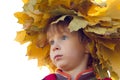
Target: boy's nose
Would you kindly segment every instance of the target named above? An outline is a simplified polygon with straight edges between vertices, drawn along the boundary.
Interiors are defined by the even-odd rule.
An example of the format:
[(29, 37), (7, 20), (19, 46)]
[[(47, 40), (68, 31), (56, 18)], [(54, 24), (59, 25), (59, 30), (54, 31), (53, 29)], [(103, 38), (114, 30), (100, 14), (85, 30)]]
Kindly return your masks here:
[(60, 46), (61, 45), (55, 44), (53, 48), (53, 51), (60, 50), (61, 49)]
[(53, 51), (59, 50), (59, 48), (55, 47), (57, 48), (53, 48)]

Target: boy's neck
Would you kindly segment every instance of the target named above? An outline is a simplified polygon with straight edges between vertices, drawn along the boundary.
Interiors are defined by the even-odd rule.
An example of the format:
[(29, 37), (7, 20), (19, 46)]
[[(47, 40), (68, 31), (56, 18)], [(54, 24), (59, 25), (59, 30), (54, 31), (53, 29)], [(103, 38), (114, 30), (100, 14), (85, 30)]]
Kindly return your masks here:
[(76, 76), (80, 73), (87, 69), (87, 65), (88, 59), (87, 60), (88, 56), (86, 56), (79, 66), (76, 67), (70, 70), (66, 71), (63, 71), (69, 74), (71, 76), (72, 80), (75, 80)]

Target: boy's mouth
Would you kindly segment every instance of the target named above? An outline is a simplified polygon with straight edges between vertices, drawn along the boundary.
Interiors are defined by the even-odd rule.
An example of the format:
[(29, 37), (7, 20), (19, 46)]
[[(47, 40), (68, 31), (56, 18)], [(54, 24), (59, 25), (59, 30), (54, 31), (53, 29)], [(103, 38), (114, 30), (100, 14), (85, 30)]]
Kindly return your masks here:
[(54, 58), (54, 60), (60, 60), (63, 55), (56, 55)]

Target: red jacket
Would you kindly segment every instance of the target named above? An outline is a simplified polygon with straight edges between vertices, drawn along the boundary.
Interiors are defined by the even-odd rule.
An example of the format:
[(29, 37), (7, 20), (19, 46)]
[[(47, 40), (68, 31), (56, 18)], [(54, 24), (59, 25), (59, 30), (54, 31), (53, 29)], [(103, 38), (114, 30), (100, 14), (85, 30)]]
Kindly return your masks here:
[[(59, 80), (61, 79), (57, 79), (57, 78), (56, 74), (51, 74), (47, 76), (42, 80)], [(94, 80), (113, 80), (109, 78), (104, 78), (106, 79), (93, 79)], [(88, 80), (89, 80), (89, 79), (88, 78)], [(91, 79), (91, 80), (92, 80), (92, 79)]]
[[(113, 80), (109, 78), (102, 79), (98, 79), (96, 78), (92, 68), (89, 69), (79, 73), (76, 78), (75, 80)], [(62, 70), (58, 69), (56, 72), (56, 73), (51, 74), (45, 77), (43, 80), (71, 80), (71, 76), (68, 74), (63, 72)]]

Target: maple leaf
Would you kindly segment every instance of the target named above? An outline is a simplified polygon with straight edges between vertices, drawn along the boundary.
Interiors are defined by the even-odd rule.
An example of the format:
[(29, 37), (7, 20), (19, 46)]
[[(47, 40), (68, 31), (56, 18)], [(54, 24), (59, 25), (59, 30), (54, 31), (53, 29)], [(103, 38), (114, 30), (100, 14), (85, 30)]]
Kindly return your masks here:
[(53, 24), (58, 23), (60, 21), (64, 21), (64, 19), (69, 15), (65, 15), (59, 18), (55, 21), (50, 24)]
[(60, 1), (52, 0), (48, 0), (48, 5), (51, 6), (55, 6), (62, 5), (68, 7), (70, 7), (70, 1), (72, 0), (58, 0)]
[(17, 35), (15, 39), (15, 40), (21, 43), (22, 44), (28, 41), (29, 40), (25, 40), (26, 35), (26, 31), (20, 31), (16, 33), (18, 34)]
[[(112, 50), (107, 47), (105, 47), (102, 42), (102, 44), (100, 43), (97, 44), (97, 54), (98, 55), (102, 65), (103, 64), (103, 67), (107, 67), (108, 66), (108, 67), (111, 66), (112, 69), (111, 71), (116, 73), (116, 75), (114, 75), (114, 76), (113, 75), (110, 75), (113, 76), (115, 78), (114, 76), (119, 76), (120, 77), (120, 64), (116, 62), (120, 60), (119, 56), (120, 57), (119, 53), (120, 53), (120, 49), (119, 48), (120, 48), (120, 44), (119, 43), (120, 41), (117, 41), (117, 44), (115, 44), (115, 49), (114, 50)], [(109, 65), (105, 65), (105, 64), (103, 64), (104, 63), (104, 61), (109, 61)], [(118, 80), (118, 77), (117, 78), (116, 80)], [(102, 60), (102, 59), (104, 59)], [(103, 61), (103, 60), (105, 60)], [(115, 42), (114, 43), (115, 43)], [(105, 44), (105, 43), (104, 43)], [(102, 58), (101, 58), (102, 57)]]
[(119, 16), (120, 12), (120, 7), (119, 9), (120, 1), (118, 0), (106, 0), (106, 5), (108, 6), (104, 7), (101, 7), (93, 5), (91, 8), (90, 10), (89, 8), (88, 15), (94, 17), (92, 16), (97, 17), (99, 17), (97, 18), (102, 17), (109, 17), (115, 19), (120, 19), (120, 14)]
[(82, 28), (85, 28), (88, 24), (88, 22), (84, 19), (80, 17), (73, 16), (73, 19), (70, 23), (68, 27), (72, 33), (72, 31), (77, 31)]
[(48, 56), (49, 56), (49, 52), (50, 46), (48, 45), (44, 46), (43, 48), (37, 47), (35, 43), (33, 43), (29, 44), (29, 46), (27, 48), (27, 54), (25, 55), (27, 55), (29, 59), (37, 59), (38, 60), (38, 64), (41, 68), (44, 64), (44, 66), (48, 66), (49, 68), (50, 70), (51, 68), (51, 72), (54, 68), (55, 70), (55, 67), (52, 63), (49, 57), (45, 57)]
[(58, 6), (54, 9), (49, 11), (50, 14), (54, 16), (59, 15), (76, 15), (77, 13), (73, 10), (68, 9), (62, 6)]
[(29, 2), (29, 0), (22, 0), (24, 3), (25, 4)]
[(25, 42), (31, 41), (37, 38), (37, 35), (31, 36), (29, 36), (25, 30), (21, 30), (23, 31), (18, 31), (16, 36), (15, 40), (21, 43), (22, 44), (27, 43)]
[(49, 47), (51, 46), (47, 45), (43, 48), (41, 48), (37, 47), (35, 43), (33, 42), (34, 43), (30, 43), (27, 49), (27, 56), (29, 56), (29, 59), (38, 58), (44, 59), (46, 55), (47, 55), (49, 51)]
[(47, 35), (44, 33), (39, 33), (36, 43), (37, 43), (37, 46), (43, 48), (45, 45), (46, 47), (47, 41)]
[(30, 0), (26, 3), (28, 4), (24, 4), (23, 9), (26, 11), (32, 11), (30, 12), (34, 11), (34, 7), (37, 2), (37, 0)]
[(17, 12), (13, 15), (18, 18), (18, 23), (23, 24), (27, 21), (25, 20), (30, 20), (32, 18), (30, 16), (23, 12)]

